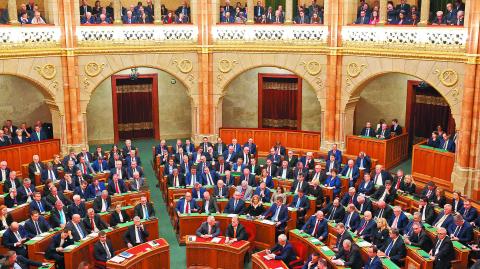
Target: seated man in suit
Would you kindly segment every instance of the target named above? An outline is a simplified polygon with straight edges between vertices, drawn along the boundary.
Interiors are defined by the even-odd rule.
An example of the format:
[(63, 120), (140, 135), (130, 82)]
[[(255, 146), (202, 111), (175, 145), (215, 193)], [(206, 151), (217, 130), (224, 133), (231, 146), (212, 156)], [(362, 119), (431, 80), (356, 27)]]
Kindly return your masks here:
[(454, 153), (456, 148), (456, 146), (455, 142), (451, 139), (450, 140), (450, 135), (444, 132), (442, 135), (442, 139), (440, 144), (440, 148), (448, 151)]
[(326, 175), (330, 175), (332, 170), (340, 171), (341, 163), (335, 159), (335, 157), (333, 154), (329, 156), (327, 161), (326, 162), (325, 171), (326, 169)]
[(317, 211), (315, 215), (311, 216), (301, 229), (301, 232), (304, 232), (322, 241), (326, 239), (328, 235), (328, 227), (327, 222), (324, 218), (324, 216), (323, 212), (319, 210), (320, 211)]
[(87, 211), (87, 215), (82, 221), (83, 226), (84, 226), (86, 231), (88, 234), (93, 233), (97, 233), (105, 229), (109, 228), (109, 225), (102, 220), (100, 216), (94, 212), (93, 208), (89, 208)]
[(338, 151), (338, 146), (337, 144), (333, 144), (332, 147), (332, 149), (328, 151), (327, 155), (327, 159), (330, 159), (330, 156), (334, 156), (336, 161), (339, 163), (342, 163), (342, 153), (339, 149)]
[(402, 212), (402, 208), (399, 206), (395, 206), (393, 209), (393, 214), (389, 220), (388, 218), (388, 223), (391, 228), (397, 228), (401, 234), (403, 231), (405, 227), (408, 223), (408, 219), (406, 215)]
[(406, 248), (403, 240), (401, 236), (400, 235), (399, 230), (395, 228), (391, 228), (389, 232), (389, 237), (390, 237), (384, 246), (381, 250), (386, 257), (389, 257), (392, 262), (401, 267), (402, 267), (404, 262), (402, 261), (405, 259), (406, 255)]
[(454, 222), (452, 207), (450, 204), (445, 204), (444, 206), (444, 210), (438, 215), (436, 219), (433, 223), (432, 226), (439, 228), (442, 227), (448, 230), (448, 226), (449, 228)]
[(284, 234), (280, 234), (278, 237), (278, 243), (273, 248), (269, 249), (266, 250), (267, 256), (272, 259), (276, 260), (280, 260), (284, 262), (285, 264), (289, 265), (292, 260), (293, 262), (296, 258), (296, 255), (292, 246), (287, 240), (287, 236)]
[(78, 195), (74, 195), (73, 197), (73, 201), (74, 201), (70, 207), (69, 208), (70, 213), (71, 215), (75, 214), (79, 214), (83, 219), (85, 217), (87, 212), (85, 202), (81, 200), (80, 196)]
[(383, 269), (383, 265), (381, 259), (377, 256), (378, 251), (377, 247), (375, 245), (371, 245), (371, 246), (367, 248), (368, 259), (364, 266), (364, 269)]
[(95, 212), (96, 213), (107, 212), (109, 209), (111, 205), (111, 198), (109, 195), (107, 190), (103, 190), (105, 191), (102, 191), (100, 196), (97, 196), (93, 202), (93, 208)]
[(345, 214), (345, 210), (343, 206), (341, 206), (339, 198), (337, 197), (324, 209), (323, 210), (328, 221), (329, 220), (333, 220), (337, 223), (341, 222), (343, 219)]
[(220, 156), (219, 155), (218, 160), (215, 164), (214, 169), (217, 173), (219, 177), (220, 176), (226, 173), (227, 170), (231, 170), (230, 164), (227, 162), (224, 161), (226, 160), (222, 157), (224, 156)]
[(365, 197), (365, 195), (363, 194), (361, 194), (357, 196), (356, 203), (355, 203), (358, 210), (360, 214), (364, 214), (365, 211), (372, 211), (372, 203), (369, 198)]
[(266, 166), (265, 164), (264, 169), (266, 169), (268, 177), (269, 176), (275, 176), (277, 170), (277, 166), (274, 164), (273, 163), (271, 159), (267, 159), (266, 162)]
[[(45, 165), (41, 162), (40, 163), (40, 159), (38, 155), (33, 155), (33, 161), (29, 164), (28, 168), (29, 172), (29, 177), (32, 181), (35, 180), (35, 175), (42, 175), (43, 170), (45, 169)], [(58, 180), (58, 177), (57, 178)]]
[(18, 194), (16, 188), (10, 188), (10, 190), (7, 196), (4, 197), (4, 203), (7, 208), (13, 208), (18, 206), (24, 203), (24, 201), (21, 201), (18, 196)]
[(134, 224), (128, 227), (128, 231), (124, 234), (123, 238), (128, 247), (129, 248), (133, 248), (132, 247), (148, 241), (149, 234), (146, 230), (141, 222), (140, 217), (136, 216), (133, 219)]
[(282, 161), (281, 167), (278, 168), (275, 176), (282, 179), (289, 179), (293, 178), (293, 172), (291, 168), (288, 164), (288, 161), (284, 160), (285, 161)]
[(94, 244), (94, 254), (95, 260), (101, 262), (105, 262), (112, 258), (115, 254), (115, 252), (113, 248), (112, 243), (109, 239), (108, 240), (106, 234), (104, 231), (100, 231), (98, 235), (99, 240)]
[(11, 171), (9, 174), (8, 180), (6, 180), (3, 184), (3, 191), (4, 193), (8, 193), (10, 190), (11, 189), (15, 189), (20, 188), (21, 184), (20, 180), (17, 177), (16, 171)]
[(278, 166), (280, 165), (281, 159), (281, 155), (273, 148), (270, 149), (270, 154), (267, 155), (267, 160), (270, 160), (273, 165)]
[(423, 226), (421, 218), (421, 213), (417, 211), (413, 213), (413, 217), (412, 218), (405, 227), (403, 231), (404, 238), (412, 235), (414, 231), (413, 226), (416, 223), (421, 225), (419, 226), (423, 228)]
[(355, 163), (352, 159), (348, 160), (347, 164), (343, 169), (341, 173), (342, 176), (349, 178), (349, 186), (351, 187), (355, 186), (356, 182), (360, 175), (360, 170), (355, 165)]
[(228, 202), (226, 207), (225, 208), (223, 213), (231, 214), (235, 214), (240, 215), (244, 212), (245, 208), (245, 203), (241, 198), (241, 193), (237, 191), (236, 190), (233, 196)]
[(375, 221), (373, 220), (372, 219), (372, 213), (369, 211), (364, 211), (364, 216), (359, 225), (356, 231), (356, 235), (370, 242), (372, 239), (377, 226)]
[(392, 186), (392, 184), (390, 180), (386, 180), (388, 181), (385, 181), (385, 185), (380, 185), (380, 186), (371, 197), (372, 199), (380, 201), (384, 201), (387, 203), (393, 203), (393, 202), (396, 197), (396, 191)]
[(249, 183), (245, 180), (241, 182), (241, 185), (236, 187), (236, 191), (240, 193), (240, 198), (245, 201), (250, 200), (253, 195), (253, 188), (247, 184)]
[(67, 228), (72, 231), (72, 234), (74, 241), (79, 241), (83, 239), (87, 236), (87, 232), (82, 222), (81, 223), (81, 219), (80, 215), (76, 214), (73, 214), (72, 217), (71, 221), (66, 225)]
[(288, 211), (287, 207), (283, 202), (283, 198), (282, 196), (278, 196), (275, 202), (267, 211), (262, 214), (261, 218), (264, 219), (268, 219), (274, 222), (278, 233), (283, 233), (284, 230), (285, 232), (285, 228), (289, 219)]
[(57, 227), (64, 228), (69, 220), (70, 220), (70, 215), (67, 207), (64, 207), (62, 201), (58, 200), (55, 203), (55, 208), (51, 210), (50, 219), (51, 226), (55, 228)]
[(76, 165), (77, 167), (77, 172), (79, 169), (82, 173), (83, 177), (84, 177), (89, 180), (90, 180), (94, 177), (91, 176), (96, 174), (96, 173), (89, 162), (86, 161), (84, 156), (81, 156), (80, 155), (78, 164)]
[(314, 157), (312, 152), (308, 152), (307, 151), (306, 156), (302, 157), (301, 160), (304, 166), (307, 170), (313, 170), (315, 165)]
[(203, 166), (202, 180), (202, 184), (205, 185), (212, 186), (216, 185), (216, 181), (218, 180), (217, 175), (214, 171), (210, 171), (210, 168), (206, 166), (204, 168)]
[(196, 231), (196, 236), (203, 238), (211, 238), (216, 237), (221, 234), (220, 233), (220, 227), (219, 223), (217, 223), (214, 216), (207, 216), (207, 221), (202, 223), (198, 229)]
[(297, 193), (301, 190), (302, 191), (305, 193), (307, 190), (309, 186), (308, 182), (305, 182), (305, 174), (301, 173), (299, 173), (294, 181), (292, 186), (291, 191), (296, 194)]
[(172, 172), (172, 174), (168, 175), (167, 178), (169, 186), (170, 187), (178, 188), (182, 186), (185, 186), (185, 180), (183, 176), (183, 174), (180, 174), (178, 169), (176, 168), (174, 168)]
[(125, 156), (125, 163), (127, 167), (130, 167), (133, 162), (137, 162), (135, 163), (139, 166), (141, 166), (141, 159), (137, 156), (136, 151), (137, 150), (130, 150), (127, 156)]
[(450, 236), (451, 240), (458, 241), (464, 245), (466, 245), (470, 244), (473, 240), (473, 227), (467, 222), (463, 219), (462, 215), (457, 214), (454, 218), (454, 223), (450, 225), (450, 226), (447, 230)]
[(44, 133), (42, 129), (41, 131), (41, 126), (36, 125), (34, 128), (34, 130), (31, 134), (30, 140), (33, 142), (38, 141), (42, 141), (47, 139), (45, 132)]
[(342, 266), (349, 267), (353, 269), (358, 269), (362, 268), (361, 263), (362, 265), (362, 259), (360, 255), (360, 253), (357, 246), (356, 245), (352, 245), (352, 241), (351, 241), (347, 239), (343, 241), (343, 247), (333, 258), (332, 263), (336, 265)]
[(262, 182), (255, 190), (254, 195), (258, 195), (263, 203), (267, 203), (270, 202), (271, 194), (270, 190), (267, 187), (265, 182)]
[(59, 192), (55, 186), (54, 186), (50, 188), (50, 193), (46, 198), (46, 202), (52, 207), (54, 204), (55, 206), (56, 201), (60, 200), (63, 204), (67, 206), (71, 204), (71, 201), (61, 192)]
[(20, 223), (13, 221), (10, 226), (3, 234), (2, 238), (2, 242), (3, 246), (11, 250), (16, 252), (17, 254), (22, 256), (27, 257), (27, 249), (24, 243), (28, 240), (28, 236), (27, 232), (24, 227), (19, 224)]
[(347, 229), (353, 232), (355, 232), (359, 226), (360, 224), (360, 217), (356, 210), (355, 205), (353, 204), (349, 204), (346, 211), (345, 216), (342, 221)]
[(404, 236), (404, 240), (405, 244), (413, 246), (418, 247), (428, 253), (432, 248), (432, 242), (430, 238), (425, 232), (422, 227), (421, 223), (414, 223), (412, 226), (412, 230), (413, 232), (408, 236)]
[(433, 264), (433, 268), (450, 268), (450, 263), (455, 257), (455, 253), (451, 239), (447, 235), (447, 230), (442, 227), (437, 230), (437, 238), (434, 243), (432, 249), (429, 253), (430, 255), (430, 259), (434, 260)]
[(200, 209), (200, 212), (208, 214), (215, 213), (220, 213), (220, 211), (215, 198), (210, 196), (210, 194), (207, 190), (203, 193), (202, 206)]
[(203, 187), (201, 183), (197, 182), (196, 182), (193, 189), (192, 190), (192, 195), (193, 199), (202, 199), (205, 192), (207, 192), (207, 189), (204, 187)]
[(248, 166), (250, 164), (251, 156), (250, 149), (248, 147), (244, 147), (242, 151), (239, 154), (239, 158), (237, 160), (241, 158), (243, 161), (244, 167)]
[(298, 162), (298, 157), (296, 156), (292, 150), (289, 150), (285, 159), (288, 163), (288, 166), (291, 168), (297, 167), (296, 166)]
[(372, 126), (371, 122), (366, 122), (366, 126), (361, 130), (360, 134), (361, 136), (374, 137), (376, 136), (375, 130), (372, 127)]
[(139, 216), (140, 218), (145, 220), (155, 216), (155, 211), (152, 203), (147, 201), (147, 197), (146, 196), (142, 196), (140, 199), (140, 203), (135, 206), (134, 210), (134, 214), (135, 216)]
[(393, 214), (393, 211), (391, 207), (384, 202), (386, 201), (380, 201), (377, 203), (377, 207), (375, 211), (374, 212), (374, 218), (376, 219), (380, 218), (384, 218), (387, 220), (389, 220)]
[(96, 173), (102, 173), (109, 170), (107, 161), (103, 159), (103, 156), (102, 156), (98, 158), (93, 162), (92, 167)]
[(214, 195), (215, 197), (220, 199), (224, 198), (228, 198), (229, 191), (228, 190), (228, 186), (226, 186), (224, 182), (221, 179), (217, 181), (217, 184), (214, 188)]
[(112, 179), (110, 180), (109, 180), (107, 189), (110, 196), (111, 195), (126, 193), (127, 191), (127, 189), (125, 184), (121, 178), (120, 180), (117, 174), (114, 174)]
[(196, 204), (195, 200), (192, 199), (192, 195), (190, 192), (186, 192), (185, 197), (180, 199), (177, 203), (176, 206), (176, 211), (178, 215), (183, 214), (188, 214), (199, 211), (198, 205)]
[(11, 170), (8, 166), (6, 161), (1, 161), (0, 164), (0, 182), (6, 182), (9, 177), (9, 173), (10, 175)]
[(460, 213), (461, 213), (464, 219), (472, 225), (475, 225), (475, 221), (477, 220), (478, 212), (476, 208), (474, 206), (473, 208), (471, 202), (469, 199), (465, 199), (463, 203), (463, 208)]
[[(109, 177), (113, 179), (113, 175), (117, 175), (119, 179), (128, 179), (128, 176), (126, 171), (123, 166), (123, 164), (121, 160), (116, 160), (115, 163), (115, 167), (110, 170), (110, 174)], [(167, 173), (168, 169), (165, 169), (165, 173)], [(173, 163), (173, 160), (172, 161)]]
[(289, 206), (297, 209), (297, 226), (300, 227), (305, 223), (305, 216), (310, 207), (310, 203), (309, 199), (305, 195), (302, 189), (299, 189), (296, 195), (294, 195), (293, 199)]
[(228, 244), (243, 240), (248, 240), (248, 235), (244, 227), (239, 221), (238, 216), (233, 216), (231, 220), (231, 222), (228, 226), (226, 232), (226, 239), (225, 243)]
[(391, 135), (390, 129), (389, 129), (387, 124), (385, 123), (384, 122), (378, 130), (377, 129), (376, 135), (377, 133), (376, 137), (380, 139), (390, 139)]
[(115, 226), (121, 223), (124, 223), (130, 221), (130, 217), (124, 208), (123, 210), (121, 204), (117, 204), (115, 207), (114, 211), (111, 213), (110, 222), (110, 226)]
[(30, 203), (30, 212), (34, 211), (35, 210), (39, 212), (40, 214), (44, 214), (48, 211), (50, 211), (50, 207), (42, 200), (41, 193), (39, 192), (35, 192), (34, 195), (33, 199)]
[(142, 167), (139, 166), (137, 162), (133, 161), (134, 162), (131, 162), (127, 169), (127, 178), (129, 179), (133, 179), (133, 174), (137, 172), (138, 174), (139, 172), (140, 177), (144, 178), (144, 173)]
[(359, 170), (364, 170), (365, 174), (370, 173), (371, 163), (371, 161), (370, 157), (363, 152), (360, 152), (356, 160), (355, 165), (357, 166)]
[(235, 152), (233, 147), (232, 146), (228, 146), (228, 148), (225, 152), (224, 150), (223, 156), (224, 160), (230, 164), (230, 165), (236, 162), (237, 156)]
[(355, 22), (353, 23), (356, 24), (369, 24), (370, 19), (371, 18), (367, 17), (366, 12), (365, 10), (361, 10), (360, 12), (360, 16), (358, 17), (357, 18)]
[(244, 173), (240, 176), (240, 182), (245, 181), (243, 180), (247, 181), (248, 185), (252, 187), (256, 187), (257, 185), (256, 178), (255, 180), (255, 175), (251, 173), (250, 172), (249, 168), (247, 168), (245, 167), (242, 172)]
[(14, 132), (17, 134), (12, 137), (12, 144), (16, 145), (21, 144), (22, 144), (26, 143), (30, 141), (30, 139), (22, 134), (24, 132), (20, 129), (18, 129)]
[(393, 119), (392, 122), (392, 124), (390, 128), (390, 132), (393, 133), (398, 136), (399, 135), (401, 135), (403, 131), (401, 126), (398, 124), (398, 120), (397, 119)]
[[(88, 185), (87, 190), (87, 199), (94, 199), (102, 194), (102, 192), (106, 190), (105, 184), (104, 182), (100, 182), (98, 179), (94, 179), (92, 183)], [(107, 192), (108, 194), (108, 191)]]
[(145, 188), (145, 179), (142, 177), (141, 177), (139, 172), (134, 172), (133, 174), (133, 178), (129, 181), (130, 183), (130, 190), (133, 191), (140, 191)]
[(249, 148), (249, 152), (251, 155), (255, 155), (257, 151), (257, 147), (253, 140), (253, 138), (248, 138), (248, 141), (244, 144), (244, 148), (247, 147)]
[(341, 201), (341, 204), (345, 207), (349, 205), (347, 204), (354, 204), (358, 209), (358, 204), (357, 199), (359, 195), (356, 192), (355, 187), (349, 187), (348, 192), (348, 193), (344, 195)]
[(53, 236), (52, 240), (49, 245), (45, 253), (45, 258), (50, 260), (54, 260), (57, 267), (62, 269), (65, 268), (64, 261), (64, 249), (69, 246), (74, 244), (73, 236), (71, 231), (65, 228), (59, 233)]
[(224, 143), (223, 142), (221, 137), (218, 137), (217, 139), (217, 143), (213, 146), (214, 152), (219, 156), (223, 155), (223, 153), (227, 148), (226, 144)]

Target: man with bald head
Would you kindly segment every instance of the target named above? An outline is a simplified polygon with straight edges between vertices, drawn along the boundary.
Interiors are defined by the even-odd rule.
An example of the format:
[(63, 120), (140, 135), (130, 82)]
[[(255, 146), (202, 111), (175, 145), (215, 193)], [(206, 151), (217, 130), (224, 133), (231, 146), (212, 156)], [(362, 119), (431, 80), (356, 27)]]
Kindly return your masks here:
[(451, 261), (455, 258), (455, 253), (451, 239), (447, 235), (447, 230), (442, 227), (437, 230), (437, 238), (434, 243), (432, 249), (429, 253), (430, 257), (433, 261), (433, 269), (447, 269), (451, 267)]
[(322, 241), (323, 240), (327, 238), (328, 234), (328, 228), (327, 221), (325, 220), (323, 212), (321, 210), (317, 211), (315, 215), (311, 216), (308, 220), (303, 226), (300, 232), (304, 232), (309, 234)]
[(75, 213), (72, 217), (71, 221), (66, 225), (67, 228), (72, 231), (72, 234), (74, 241), (79, 241), (85, 238), (87, 235), (88, 234), (83, 224), (82, 224), (80, 215), (76, 214)]
[(2, 245), (9, 249), (16, 252), (19, 255), (26, 257), (27, 255), (27, 250), (25, 245), (24, 244), (27, 240), (27, 232), (24, 228), (23, 226), (19, 225), (19, 223), (15, 221), (11, 223), (9, 228), (5, 231), (2, 238)]
[(87, 211), (87, 216), (82, 220), (83, 225), (88, 233), (97, 233), (101, 231), (102, 230), (109, 228), (109, 225), (104, 222), (99, 215), (94, 212), (93, 208), (89, 208)]

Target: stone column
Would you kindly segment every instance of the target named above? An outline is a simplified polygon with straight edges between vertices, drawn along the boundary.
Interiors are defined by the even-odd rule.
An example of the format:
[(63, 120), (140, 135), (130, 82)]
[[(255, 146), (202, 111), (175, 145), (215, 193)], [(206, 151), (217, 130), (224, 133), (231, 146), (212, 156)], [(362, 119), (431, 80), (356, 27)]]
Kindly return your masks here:
[(292, 21), (293, 15), (293, 0), (286, 0), (285, 5), (286, 5), (285, 10), (285, 24), (291, 24), (294, 22)]
[(161, 4), (161, 0), (155, 0), (153, 1), (154, 9), (154, 23), (157, 24), (162, 24), (163, 22), (162, 23)]
[[(421, 12), (419, 26), (426, 26), (428, 23), (430, 12), (430, 0), (422, 0), (421, 7)], [(466, 15), (465, 17), (467, 17)]]
[[(380, 0), (379, 7), (379, 25), (383, 25), (387, 24), (387, 0)], [(426, 0), (422, 0), (424, 1)]]
[(8, 7), (9, 23), (13, 25), (19, 25), (19, 23), (17, 15), (17, 9), (16, 0), (8, 0)]
[(122, 11), (122, 7), (121, 0), (113, 0), (114, 18), (114, 24), (122, 24), (122, 16), (121, 18)]
[(254, 4), (254, 0), (247, 0), (247, 24), (253, 24), (255, 23)]

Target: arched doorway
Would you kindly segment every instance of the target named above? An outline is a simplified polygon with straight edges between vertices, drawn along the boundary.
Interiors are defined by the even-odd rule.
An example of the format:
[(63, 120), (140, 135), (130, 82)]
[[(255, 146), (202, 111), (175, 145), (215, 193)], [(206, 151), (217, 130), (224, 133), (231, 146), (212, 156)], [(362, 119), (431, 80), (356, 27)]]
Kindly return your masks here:
[[(118, 124), (115, 128), (115, 113), (117, 113), (117, 122), (119, 118), (118, 114), (122, 108), (122, 104), (118, 100), (118, 95), (113, 99), (114, 92), (118, 94), (120, 84), (124, 88), (120, 90), (122, 93), (143, 92), (151, 92), (152, 100), (148, 100), (147, 108), (154, 104), (158, 113), (154, 114), (152, 109), (152, 118), (148, 120), (154, 126), (158, 126), (159, 137), (155, 137), (155, 133), (147, 138), (158, 138), (165, 139), (190, 137), (192, 130), (192, 108), (191, 99), (188, 95), (186, 86), (174, 76), (164, 71), (158, 69), (145, 67), (137, 67), (120, 71), (114, 74), (100, 83), (93, 92), (86, 108), (87, 125), (87, 135), (89, 144), (106, 144), (116, 142), (115, 137), (120, 138), (119, 133), (115, 134), (115, 130), (123, 129)], [(117, 101), (116, 110), (114, 108), (114, 101)], [(148, 84), (147, 89), (139, 84), (143, 85)], [(127, 85), (135, 85), (131, 88)], [(148, 81), (149, 77), (153, 79)], [(154, 93), (156, 90), (156, 98)], [(140, 105), (136, 106), (140, 109)]]
[(14, 125), (19, 126), (23, 123), (26, 123), (27, 127), (32, 127), (37, 121), (41, 121), (45, 127), (45, 131), (50, 137), (61, 138), (60, 125), (61, 120), (57, 119), (55, 122), (55, 131), (54, 133), (52, 114), (58, 116), (58, 113), (54, 113), (54, 110), (58, 112), (58, 108), (53, 101), (53, 97), (48, 94), (47, 91), (34, 83), (24, 78), (18, 76), (1, 74), (0, 77), (0, 86), (3, 98), (0, 99), (0, 108), (2, 115), (1, 124), (4, 125), (4, 121), (11, 119)]
[(295, 100), (299, 106), (296, 120), (301, 123), (297, 126), (297, 130), (308, 131), (321, 131), (321, 121), (322, 113), (320, 104), (313, 86), (296, 74), (285, 69), (274, 67), (257, 67), (246, 71), (235, 77), (225, 88), (224, 95), (220, 100), (219, 105), (222, 109), (222, 127), (251, 128), (260, 128), (264, 127), (264, 121), (260, 120), (266, 115), (259, 115), (259, 113), (265, 112), (263, 105), (268, 104), (272, 97), (267, 94), (263, 93), (263, 98), (259, 91), (267, 89), (262, 78), (273, 78), (269, 81), (276, 84), (276, 78), (279, 78), (278, 83), (279, 87), (283, 87), (281, 82), (282, 77), (286, 79), (291, 78), (298, 80), (293, 83), (301, 82), (301, 87), (296, 90), (302, 91)]

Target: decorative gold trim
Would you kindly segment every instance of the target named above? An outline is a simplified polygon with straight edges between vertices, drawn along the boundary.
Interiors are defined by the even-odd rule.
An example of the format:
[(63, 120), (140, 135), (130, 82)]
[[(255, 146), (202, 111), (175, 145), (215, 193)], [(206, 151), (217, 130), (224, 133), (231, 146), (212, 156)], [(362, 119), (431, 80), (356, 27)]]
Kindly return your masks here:
[(430, 105), (443, 106), (448, 107), (449, 105), (443, 97), (420, 95), (416, 95), (416, 98), (415, 103), (426, 104)]
[(360, 75), (360, 74), (367, 66), (367, 65), (354, 62), (350, 63), (349, 63), (346, 70), (349, 77), (350, 76), (351, 78), (355, 78)]
[(118, 130), (121, 131), (143, 130), (153, 129), (153, 122), (140, 122), (136, 123), (119, 123), (118, 126)]
[(238, 63), (236, 60), (222, 59), (219, 62), (218, 67), (219, 71), (223, 73), (227, 73), (231, 71), (233, 69), (234, 65)]
[(176, 65), (180, 72), (184, 73), (188, 73), (192, 71), (193, 70), (193, 66), (192, 62), (188, 59), (176, 60), (176, 59), (171, 62)]
[(57, 72), (56, 69), (55, 65), (51, 64), (46, 64), (42, 66), (35, 66), (34, 69), (36, 71), (41, 75), (44, 79), (51, 80), (55, 77)]
[(303, 61), (300, 65), (303, 65), (308, 74), (312, 75), (310, 76), (315, 76), (319, 74), (321, 72), (322, 68), (321, 64), (317, 61), (313, 60), (307, 62)]
[(438, 75), (438, 79), (439, 79), (441, 83), (447, 87), (451, 87), (457, 84), (458, 80), (458, 74), (455, 70), (451, 69), (446, 69), (442, 71), (438, 70), (440, 69), (435, 69), (433, 73), (437, 75)]
[(97, 64), (99, 63), (94, 62), (90, 62), (85, 65), (84, 70), (87, 75), (91, 77), (95, 77), (101, 73), (104, 69), (106, 65), (105, 63)]

